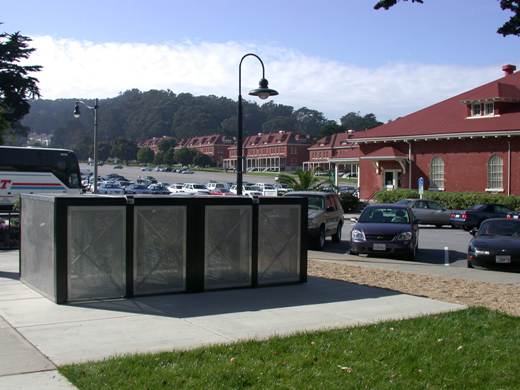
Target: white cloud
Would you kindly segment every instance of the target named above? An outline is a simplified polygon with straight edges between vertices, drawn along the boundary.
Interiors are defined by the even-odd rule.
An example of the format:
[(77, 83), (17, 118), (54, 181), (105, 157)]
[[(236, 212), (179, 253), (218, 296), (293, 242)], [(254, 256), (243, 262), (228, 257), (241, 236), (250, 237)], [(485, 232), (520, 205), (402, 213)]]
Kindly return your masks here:
[[(128, 43), (97, 43), (41, 36), (33, 39), (33, 45), (37, 50), (31, 57), (30, 62), (43, 65), (43, 69), (37, 76), (40, 81), (40, 88), (44, 98), (102, 98), (115, 96), (120, 92), (133, 88), (142, 90), (155, 89), (170, 89), (175, 92), (190, 92), (194, 94), (211, 94), (236, 98), (238, 94), (238, 61), (244, 53), (253, 51), (261, 55), (266, 65), (266, 74), (271, 86), (281, 92), (275, 102), (292, 105), (296, 108), (303, 106), (320, 110), (333, 120), (350, 111), (373, 112), (379, 119), (386, 120), (403, 115), (501, 76), (499, 64), (481, 67), (396, 63), (383, 64), (375, 69), (361, 67), (306, 55), (294, 50), (275, 47), (249, 45), (233, 42), (216, 43), (208, 42), (189, 42), (154, 44)], [(260, 65), (253, 59), (247, 59), (243, 66), (243, 93), (247, 94), (248, 89), (255, 88), (260, 77)]]

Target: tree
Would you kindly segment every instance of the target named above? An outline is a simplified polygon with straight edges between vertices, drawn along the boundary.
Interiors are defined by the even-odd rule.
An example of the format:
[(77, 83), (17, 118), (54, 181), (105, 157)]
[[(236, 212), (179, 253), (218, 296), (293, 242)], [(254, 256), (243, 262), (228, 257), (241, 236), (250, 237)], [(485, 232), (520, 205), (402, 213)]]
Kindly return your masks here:
[(174, 165), (176, 162), (175, 155), (175, 151), (174, 147), (170, 147), (164, 154), (163, 159), (163, 163), (167, 164), (168, 165)]
[(209, 156), (205, 154), (198, 152), (197, 153), (193, 159), (193, 164), (198, 166), (200, 167), (204, 167), (215, 166), (215, 163), (213, 159)]
[(166, 137), (159, 141), (157, 145), (158, 150), (164, 153), (166, 153), (170, 148), (175, 147), (177, 143), (175, 139), (174, 138)]
[(164, 153), (160, 151), (158, 151), (155, 155), (153, 159), (153, 163), (157, 165), (163, 164), (164, 162)]
[[(504, 36), (512, 35), (516, 36), (520, 36), (520, 0), (499, 0), (501, 9), (505, 11), (507, 10), (512, 12), (513, 14), (508, 21), (503, 24), (496, 32)], [(379, 0), (373, 7), (377, 10), (382, 8), (387, 10), (397, 4), (400, 0)], [(413, 3), (418, 3), (423, 4), (423, 0), (410, 0)], [(408, 2), (409, 0), (403, 0)]]
[(118, 138), (114, 143), (112, 147), (111, 153), (112, 157), (115, 157), (123, 161), (127, 162), (136, 159), (137, 147), (135, 143), (129, 140), (122, 138)]
[(97, 155), (98, 159), (103, 161), (109, 159), (112, 148), (112, 146), (110, 143), (104, 142), (99, 142), (97, 146)]
[(359, 112), (350, 112), (343, 116), (340, 120), (343, 127), (347, 130), (351, 129), (355, 131), (370, 129), (378, 126), (383, 123), (378, 121), (373, 113), (366, 114), (365, 116), (361, 116)]
[(293, 130), (297, 127), (297, 123), (295, 119), (291, 117), (285, 117), (279, 116), (271, 119), (263, 123), (262, 130), (265, 132), (272, 132), (282, 130), (288, 131)]
[(151, 163), (154, 161), (154, 154), (153, 150), (147, 147), (143, 147), (145, 148), (140, 148), (137, 153), (137, 160), (138, 162), (146, 164)]
[(327, 122), (327, 121), (323, 113), (316, 110), (313, 110), (306, 107), (303, 107), (293, 112), (293, 116), (296, 121), (296, 130), (297, 130), (303, 133), (309, 134), (314, 136), (318, 134), (320, 130)]
[(334, 134), (344, 132), (346, 129), (335, 121), (329, 120), (331, 121), (327, 121), (325, 125), (323, 125), (320, 129), (319, 135), (322, 137), (328, 136)]
[(330, 185), (330, 180), (321, 181), (315, 176), (313, 171), (309, 171), (297, 170), (295, 173), (296, 177), (291, 176), (286, 174), (280, 174), (278, 178), (278, 183), (285, 184), (291, 188), (296, 191), (312, 190), (316, 190), (325, 185)]
[(176, 151), (175, 152), (175, 160), (184, 165), (192, 164), (193, 163), (193, 159), (198, 151), (194, 151), (196, 150), (185, 148), (183, 148)]
[[(28, 99), (41, 96), (37, 85), (38, 80), (29, 74), (33, 72), (37, 72), (41, 70), (41, 66), (35, 65), (19, 65), (19, 62), (28, 59), (30, 55), (35, 49), (29, 47), (30, 38), (22, 35), (18, 32), (10, 34), (5, 32), (0, 34), (0, 109), (0, 143), (2, 142), (1, 135), (9, 126), (16, 130), (14, 124), (19, 121), (29, 112), (30, 106)], [(25, 129), (24, 127), (18, 127), (19, 131)]]

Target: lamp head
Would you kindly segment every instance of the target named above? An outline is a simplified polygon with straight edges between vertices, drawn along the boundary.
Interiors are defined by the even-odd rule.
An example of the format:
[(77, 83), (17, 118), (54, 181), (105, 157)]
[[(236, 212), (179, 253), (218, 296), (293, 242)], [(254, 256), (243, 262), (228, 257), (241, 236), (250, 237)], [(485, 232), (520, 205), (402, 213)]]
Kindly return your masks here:
[(278, 95), (277, 91), (268, 87), (268, 83), (267, 79), (263, 78), (259, 81), (259, 88), (253, 90), (249, 92), (249, 95), (256, 96), (263, 100), (264, 100), (272, 96)]
[(75, 118), (79, 118), (80, 116), (79, 102), (76, 102), (75, 105), (73, 114)]

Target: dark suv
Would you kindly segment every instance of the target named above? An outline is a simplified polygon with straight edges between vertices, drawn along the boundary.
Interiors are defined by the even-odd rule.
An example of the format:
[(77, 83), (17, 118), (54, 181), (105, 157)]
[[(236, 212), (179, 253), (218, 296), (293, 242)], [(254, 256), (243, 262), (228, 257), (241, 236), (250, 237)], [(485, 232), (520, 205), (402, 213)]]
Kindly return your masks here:
[(321, 250), (325, 245), (325, 240), (327, 236), (331, 236), (333, 241), (337, 242), (341, 241), (341, 237), (344, 217), (344, 212), (337, 194), (314, 191), (294, 191), (284, 195), (290, 197), (304, 197), (308, 199), (308, 232), (310, 241), (316, 249)]

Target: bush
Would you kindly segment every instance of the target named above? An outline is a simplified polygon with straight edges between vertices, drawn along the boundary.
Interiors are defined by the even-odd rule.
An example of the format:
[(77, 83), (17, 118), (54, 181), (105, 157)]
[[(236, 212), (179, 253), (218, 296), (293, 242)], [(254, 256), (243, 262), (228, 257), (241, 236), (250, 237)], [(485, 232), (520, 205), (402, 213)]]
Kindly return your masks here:
[(340, 202), (344, 211), (349, 211), (354, 209), (358, 206), (360, 202), (358, 198), (352, 194), (350, 193), (343, 193), (339, 195)]
[[(509, 196), (498, 194), (474, 192), (440, 192), (426, 191), (423, 195), (423, 199), (433, 200), (438, 202), (448, 209), (467, 209), (472, 207), (477, 204), (488, 203), (500, 204), (505, 206), (512, 210), (520, 210), (520, 196)], [(411, 198), (419, 198), (418, 190), (402, 189), (390, 191), (380, 191), (375, 194), (376, 201), (380, 203), (392, 203), (402, 199)]]

